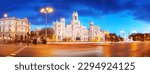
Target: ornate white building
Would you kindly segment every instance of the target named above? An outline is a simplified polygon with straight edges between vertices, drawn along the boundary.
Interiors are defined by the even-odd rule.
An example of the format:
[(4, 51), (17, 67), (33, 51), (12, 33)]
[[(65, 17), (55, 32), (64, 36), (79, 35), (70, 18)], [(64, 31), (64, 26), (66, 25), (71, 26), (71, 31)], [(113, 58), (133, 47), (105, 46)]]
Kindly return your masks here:
[(72, 19), (70, 25), (65, 25), (65, 18), (60, 18), (60, 21), (53, 22), (53, 26), (56, 37), (56, 40), (59, 41), (63, 41), (69, 39), (71, 39), (71, 41), (103, 41), (105, 40), (105, 36), (103, 31), (101, 31), (99, 26), (94, 26), (94, 23), (92, 22), (90, 23), (90, 27), (89, 31), (86, 27), (87, 26), (82, 26), (82, 24), (81, 24), (79, 19), (78, 18), (78, 14), (77, 12), (73, 12), (72, 17)]
[(19, 40), (25, 41), (27, 37), (27, 33), (31, 32), (30, 31), (30, 23), (29, 23), (27, 18), (21, 19), (20, 19), (13, 17), (9, 18), (5, 17), (5, 18), (0, 19), (0, 38), (3, 39), (10, 39), (10, 38), (14, 40), (16, 39)]

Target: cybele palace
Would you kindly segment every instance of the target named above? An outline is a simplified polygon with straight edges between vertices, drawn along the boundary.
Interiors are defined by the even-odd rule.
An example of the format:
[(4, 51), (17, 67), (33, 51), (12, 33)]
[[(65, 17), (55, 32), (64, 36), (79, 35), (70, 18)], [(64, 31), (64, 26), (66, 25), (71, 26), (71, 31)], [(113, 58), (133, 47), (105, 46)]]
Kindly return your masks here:
[(71, 23), (68, 25), (65, 24), (65, 18), (60, 18), (60, 19), (59, 23), (58, 21), (52, 23), (53, 25), (54, 31), (56, 36), (56, 40), (59, 41), (64, 41), (65, 39), (69, 39), (73, 41), (105, 41), (105, 36), (104, 31), (101, 30), (99, 26), (95, 26), (93, 22), (90, 22), (89, 24), (90, 28), (88, 30), (86, 26), (82, 26), (78, 17), (78, 12), (73, 12), (72, 17)]
[(7, 18), (9, 17), (5, 17), (1, 19), (0, 20), (0, 39), (5, 40), (12, 39), (13, 40), (26, 41), (27, 37), (27, 33), (30, 32), (30, 23), (29, 23), (27, 18), (21, 19), (20, 19), (13, 17)]

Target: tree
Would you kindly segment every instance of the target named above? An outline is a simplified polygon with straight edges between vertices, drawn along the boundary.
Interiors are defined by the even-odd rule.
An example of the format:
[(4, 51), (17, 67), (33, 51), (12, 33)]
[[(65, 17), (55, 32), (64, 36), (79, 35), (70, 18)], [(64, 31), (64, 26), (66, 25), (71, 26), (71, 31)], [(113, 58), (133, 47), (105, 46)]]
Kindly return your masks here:
[(39, 32), (40, 37), (41, 36), (45, 36), (45, 33), (47, 29), (47, 37), (52, 39), (53, 35), (54, 35), (54, 31), (53, 28), (43, 28), (45, 29), (41, 29)]
[(33, 31), (31, 31), (31, 35), (29, 36), (34, 37), (36, 36), (36, 33)]
[(127, 38), (133, 38), (133, 41), (150, 41), (150, 33), (134, 33), (128, 36), (130, 37)]
[(123, 41), (123, 38), (120, 36), (118, 36), (114, 33), (110, 33), (105, 37), (106, 41), (116, 42), (121, 41)]

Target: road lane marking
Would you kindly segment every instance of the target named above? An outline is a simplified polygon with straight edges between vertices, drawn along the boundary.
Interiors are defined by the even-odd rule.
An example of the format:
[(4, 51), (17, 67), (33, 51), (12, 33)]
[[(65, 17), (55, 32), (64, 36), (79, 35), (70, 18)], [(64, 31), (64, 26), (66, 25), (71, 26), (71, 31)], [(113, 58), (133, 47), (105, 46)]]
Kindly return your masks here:
[(89, 50), (80, 50), (82, 51), (78, 50), (80, 51), (68, 50), (59, 50), (59, 49), (54, 51), (54, 55), (53, 53), (54, 56), (63, 57), (82, 57), (90, 55), (94, 55), (98, 57), (102, 56), (103, 54), (103, 48), (101, 47), (98, 48)]
[(13, 52), (16, 54), (18, 54), (18, 52)]
[(12, 56), (13, 56), (17, 55), (14, 53), (9, 54)]
[(28, 46), (24, 46), (26, 47), (23, 47), (16, 51), (12, 53), (8, 56), (5, 57), (11, 57), (15, 56), (20, 52)]
[(8, 57), (14, 57), (12, 56), (5, 56)]

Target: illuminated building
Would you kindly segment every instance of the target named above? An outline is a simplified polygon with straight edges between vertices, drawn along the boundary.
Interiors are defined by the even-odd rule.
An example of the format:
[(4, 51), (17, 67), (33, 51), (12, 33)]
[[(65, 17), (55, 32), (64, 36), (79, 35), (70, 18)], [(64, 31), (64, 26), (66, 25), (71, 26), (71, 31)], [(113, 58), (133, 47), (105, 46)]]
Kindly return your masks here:
[(0, 38), (4, 40), (12, 39), (13, 40), (18, 39), (16, 40), (22, 41), (26, 41), (27, 37), (27, 33), (31, 32), (30, 31), (30, 23), (29, 23), (27, 18), (21, 19), (20, 19), (13, 17), (9, 18), (5, 17), (5, 18), (0, 19)]
[(90, 23), (90, 27), (89, 31), (86, 27), (87, 26), (82, 26), (82, 24), (81, 24), (79, 19), (78, 18), (78, 14), (77, 12), (73, 12), (72, 17), (71, 23), (68, 25), (65, 24), (65, 18), (60, 18), (60, 21), (53, 22), (53, 26), (57, 40), (58, 41), (65, 41), (69, 39), (69, 40), (74, 41), (103, 41), (105, 40), (105, 36), (103, 35), (105, 35), (103, 31), (101, 31), (99, 26), (94, 26), (94, 23), (92, 22)]

